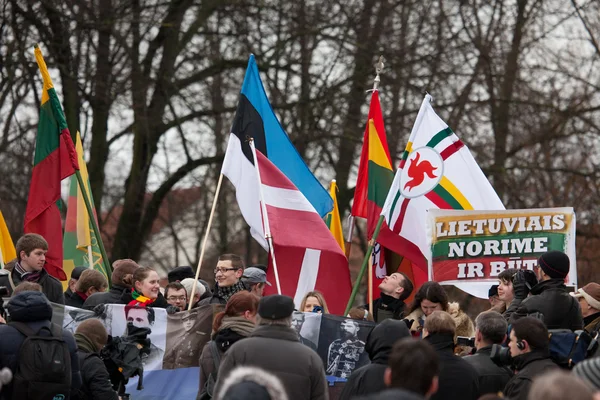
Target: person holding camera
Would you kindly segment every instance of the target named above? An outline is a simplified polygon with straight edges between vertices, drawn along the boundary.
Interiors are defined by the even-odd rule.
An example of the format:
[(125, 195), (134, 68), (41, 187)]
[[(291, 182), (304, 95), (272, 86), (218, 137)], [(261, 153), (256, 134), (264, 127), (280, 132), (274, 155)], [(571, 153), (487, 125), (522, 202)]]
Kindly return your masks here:
[(512, 324), (512, 328), (510, 335), (509, 349), (516, 372), (514, 376), (508, 382), (503, 392), (506, 397), (512, 400), (526, 400), (528, 396), (534, 377), (559, 367), (550, 359), (549, 352), (549, 343), (548, 330), (542, 321), (533, 317), (525, 317), (517, 320)]
[[(538, 265), (534, 267), (534, 272), (526, 270), (518, 270), (513, 282), (514, 292), (514, 298), (504, 317), (512, 324), (520, 318), (533, 314), (542, 314), (544, 323), (548, 329), (568, 329), (573, 331), (583, 329), (583, 319), (581, 309), (577, 300), (570, 296), (564, 282), (569, 272), (570, 262), (567, 255), (559, 251), (550, 251), (541, 255), (538, 260)], [(531, 296), (527, 297), (530, 292)]]
[(479, 383), (480, 395), (491, 393), (497, 393), (502, 391), (512, 376), (512, 371), (507, 367), (496, 364), (491, 358), (492, 346), (495, 344), (501, 345), (506, 339), (506, 333), (509, 326), (501, 314), (495, 311), (487, 311), (479, 314), (475, 321), (476, 328), (474, 342), (476, 350), (474, 355), (464, 357), (464, 359), (477, 370), (479, 377)]

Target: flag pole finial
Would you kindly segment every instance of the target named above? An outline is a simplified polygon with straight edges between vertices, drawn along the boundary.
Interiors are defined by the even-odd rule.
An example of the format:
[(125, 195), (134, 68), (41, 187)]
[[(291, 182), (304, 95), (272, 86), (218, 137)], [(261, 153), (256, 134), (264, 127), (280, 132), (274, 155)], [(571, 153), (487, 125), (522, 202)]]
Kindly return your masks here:
[(380, 81), (380, 74), (382, 71), (384, 67), (384, 63), (385, 59), (384, 58), (381, 54), (378, 60), (378, 61), (375, 65), (376, 76), (374, 80), (373, 87), (373, 91), (378, 90), (379, 85)]

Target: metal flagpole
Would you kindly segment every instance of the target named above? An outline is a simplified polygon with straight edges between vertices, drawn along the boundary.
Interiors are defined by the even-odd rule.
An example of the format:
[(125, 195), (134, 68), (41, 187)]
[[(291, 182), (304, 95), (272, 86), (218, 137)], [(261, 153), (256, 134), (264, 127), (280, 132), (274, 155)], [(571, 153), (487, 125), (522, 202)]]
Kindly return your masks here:
[(249, 138), (249, 143), (252, 150), (253, 158), (255, 167), (257, 174), (259, 188), (261, 208), (262, 208), (262, 214), (265, 238), (268, 242), (274, 269), (276, 284), (279, 296), (282, 294), (280, 284), (273, 243), (269, 225), (267, 210), (266, 205), (264, 201), (264, 197), (262, 187), (262, 183), (258, 164), (257, 160), (256, 151), (253, 138)]

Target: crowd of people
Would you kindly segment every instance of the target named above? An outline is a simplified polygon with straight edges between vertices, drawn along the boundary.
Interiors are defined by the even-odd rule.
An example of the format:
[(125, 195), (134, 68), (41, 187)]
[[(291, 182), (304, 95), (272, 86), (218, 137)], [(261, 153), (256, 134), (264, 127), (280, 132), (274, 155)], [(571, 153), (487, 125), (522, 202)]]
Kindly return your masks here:
[[(149, 318), (152, 308), (164, 308), (170, 315), (210, 304), (223, 309), (214, 316), (210, 341), (191, 353), (199, 357), (200, 373), (197, 399), (278, 399), (330, 399), (327, 375), (345, 379), (339, 399), (379, 399), (488, 400), (506, 398), (515, 400), (600, 399), (600, 357), (596, 357), (596, 339), (600, 330), (600, 285), (591, 283), (570, 294), (564, 282), (570, 268), (569, 259), (564, 253), (553, 251), (542, 254), (532, 271), (508, 269), (498, 274), (498, 283), (489, 290), (490, 309), (481, 313), (473, 320), (455, 303), (451, 302), (444, 288), (436, 282), (428, 282), (417, 288), (412, 302), (407, 301), (416, 289), (407, 275), (397, 272), (385, 277), (380, 286), (380, 297), (373, 301), (371, 316), (368, 305), (351, 309), (341, 327), (356, 337), (359, 326), (355, 320), (370, 321), (374, 326), (364, 342), (355, 338), (356, 345), (341, 339), (330, 344), (326, 366), (314, 344), (298, 335), (307, 313), (329, 314), (326, 299), (317, 291), (308, 292), (297, 306), (289, 296), (276, 295), (262, 296), (267, 282), (266, 267), (261, 265), (247, 267), (241, 257), (231, 254), (221, 255), (214, 269), (215, 283), (213, 287), (203, 280), (196, 280), (192, 267), (177, 267), (170, 271), (166, 287), (161, 289), (159, 275), (155, 270), (127, 259), (114, 261), (110, 284), (102, 273), (83, 267), (74, 268), (65, 293), (60, 283), (43, 269), (48, 244), (40, 235), (26, 234), (16, 244), (17, 258), (0, 271), (0, 286), (6, 286), (9, 298), (5, 315), (0, 318), (0, 369), (9, 369), (13, 377), (0, 390), (0, 399), (120, 399), (121, 388), (114, 380), (102, 354), (111, 341), (102, 322), (92, 317), (78, 325), (74, 335), (53, 323), (51, 302), (91, 310), (106, 304), (124, 304), (129, 328), (134, 326), (137, 318)], [(560, 362), (550, 350), (553, 332), (584, 334), (590, 339), (585, 360)], [(371, 363), (354, 368), (359, 355), (364, 351)]]

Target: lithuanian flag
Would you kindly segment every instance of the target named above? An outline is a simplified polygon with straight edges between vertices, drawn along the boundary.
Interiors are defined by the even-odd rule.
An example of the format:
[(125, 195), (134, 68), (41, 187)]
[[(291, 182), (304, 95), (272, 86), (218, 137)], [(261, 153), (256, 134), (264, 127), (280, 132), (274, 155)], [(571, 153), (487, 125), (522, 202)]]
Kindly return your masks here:
[(0, 210), (0, 267), (3, 268), (6, 263), (16, 258), (16, 250), (5, 222), (2, 212)]
[(333, 210), (327, 214), (326, 219), (326, 223), (328, 227), (336, 241), (339, 245), (345, 254), (345, 245), (341, 220), (339, 210), (337, 198), (337, 187), (336, 180), (332, 180), (330, 187), (330, 195), (333, 200)]
[(51, 275), (61, 280), (65, 280), (66, 276), (62, 268), (63, 263), (62, 224), (61, 217), (57, 204), (61, 194), (61, 180), (75, 173), (78, 168), (77, 157), (72, 139), (68, 129), (64, 113), (51, 79), (40, 49), (36, 45), (35, 55), (43, 81), (43, 87), (32, 175), (25, 217), (24, 228), (24, 233), (38, 233), (46, 239), (49, 245), (45, 267)]
[[(71, 176), (70, 181), (68, 204), (63, 244), (64, 250), (63, 270), (68, 277), (76, 266), (83, 266), (93, 268), (101, 272), (109, 279), (108, 274), (104, 267), (102, 255), (99, 245), (99, 241), (95, 234), (92, 226), (92, 222), (87, 211), (84, 200), (84, 195), (77, 180), (76, 176)], [(92, 205), (92, 209), (95, 209), (86, 165), (83, 155), (83, 148), (79, 132), (77, 132), (76, 139), (76, 149), (80, 170), (80, 174), (85, 186), (86, 195)], [(63, 284), (65, 290), (69, 286), (66, 280)], [(94, 218), (97, 224), (97, 217), (94, 213)]]

